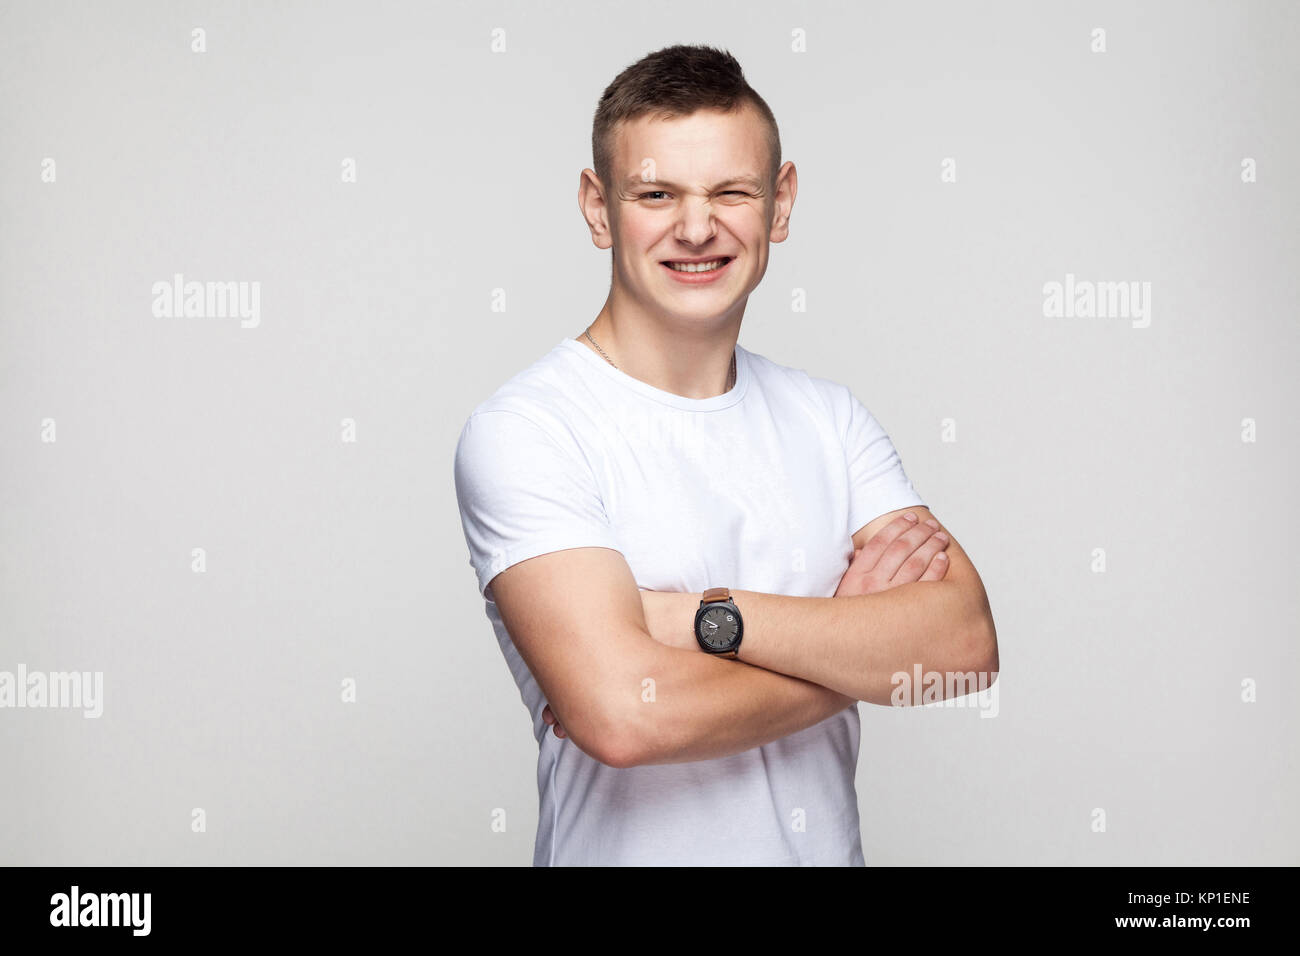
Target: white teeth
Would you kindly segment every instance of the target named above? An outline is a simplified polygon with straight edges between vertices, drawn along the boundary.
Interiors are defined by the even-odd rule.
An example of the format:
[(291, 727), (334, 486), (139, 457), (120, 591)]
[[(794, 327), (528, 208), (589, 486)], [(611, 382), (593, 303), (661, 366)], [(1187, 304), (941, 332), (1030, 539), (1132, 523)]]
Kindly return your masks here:
[(725, 265), (730, 260), (713, 260), (713, 261), (702, 263), (681, 263), (671, 262), (667, 265), (675, 271), (690, 272), (694, 273), (701, 272), (713, 271)]

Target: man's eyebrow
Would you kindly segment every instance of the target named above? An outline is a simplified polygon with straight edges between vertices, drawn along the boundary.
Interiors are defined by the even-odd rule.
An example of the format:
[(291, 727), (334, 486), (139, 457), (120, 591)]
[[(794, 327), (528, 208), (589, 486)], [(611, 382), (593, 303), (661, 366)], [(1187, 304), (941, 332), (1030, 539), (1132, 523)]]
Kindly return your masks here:
[[(761, 190), (764, 182), (758, 177), (745, 175), (747, 176), (733, 177), (709, 187), (708, 191), (712, 192), (733, 185), (744, 185), (756, 190)], [(629, 187), (652, 185), (678, 188), (676, 184), (656, 179), (643, 180), (640, 174), (633, 174), (625, 180), (625, 184)]]

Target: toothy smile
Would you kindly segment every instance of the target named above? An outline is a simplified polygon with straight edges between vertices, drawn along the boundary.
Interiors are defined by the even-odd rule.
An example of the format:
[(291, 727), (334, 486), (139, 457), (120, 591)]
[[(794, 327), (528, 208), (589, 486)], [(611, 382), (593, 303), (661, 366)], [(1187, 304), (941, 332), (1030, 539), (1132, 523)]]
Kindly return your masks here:
[(731, 260), (726, 256), (702, 261), (668, 261), (663, 263), (674, 271), (692, 273), (697, 273), (714, 271), (724, 266)]

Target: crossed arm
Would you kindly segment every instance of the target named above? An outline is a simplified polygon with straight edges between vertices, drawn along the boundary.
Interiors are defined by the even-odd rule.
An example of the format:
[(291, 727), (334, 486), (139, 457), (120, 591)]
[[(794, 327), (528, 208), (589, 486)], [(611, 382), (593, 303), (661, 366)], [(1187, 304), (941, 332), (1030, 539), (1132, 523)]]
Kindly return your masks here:
[[(609, 549), (581, 548), (541, 555), (515, 565), (493, 578), (493, 591), (504, 623), (564, 730), (582, 751), (614, 767), (711, 759), (746, 750), (810, 727), (856, 702), (889, 703), (893, 675), (920, 665), (924, 671), (987, 672), (993, 680), (998, 666), (995, 628), (980, 578), (956, 540), (939, 541), (924, 521), (932, 517), (925, 507), (914, 507), (915, 525), (894, 511), (876, 519), (854, 534), (855, 557), (834, 598), (807, 598), (733, 589), (733, 597), (745, 616), (745, 632), (738, 661), (719, 660), (698, 650), (690, 631), (700, 595), (638, 591), (624, 559)], [(942, 548), (948, 567), (933, 557)]]

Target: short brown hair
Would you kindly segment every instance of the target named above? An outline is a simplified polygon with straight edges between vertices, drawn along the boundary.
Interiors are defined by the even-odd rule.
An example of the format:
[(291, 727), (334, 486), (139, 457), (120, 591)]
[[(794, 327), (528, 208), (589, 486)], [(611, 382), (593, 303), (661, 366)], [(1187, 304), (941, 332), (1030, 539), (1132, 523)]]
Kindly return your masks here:
[(704, 45), (675, 45), (651, 53), (622, 71), (603, 92), (594, 116), (592, 137), (593, 167), (602, 184), (608, 188), (611, 184), (612, 140), (616, 124), (650, 114), (659, 117), (684, 117), (701, 109), (736, 110), (749, 103), (757, 110), (769, 129), (769, 180), (773, 187), (781, 164), (781, 150), (778, 126), (770, 108), (745, 79), (740, 64), (729, 52)]

